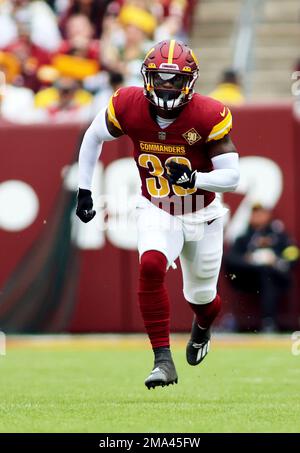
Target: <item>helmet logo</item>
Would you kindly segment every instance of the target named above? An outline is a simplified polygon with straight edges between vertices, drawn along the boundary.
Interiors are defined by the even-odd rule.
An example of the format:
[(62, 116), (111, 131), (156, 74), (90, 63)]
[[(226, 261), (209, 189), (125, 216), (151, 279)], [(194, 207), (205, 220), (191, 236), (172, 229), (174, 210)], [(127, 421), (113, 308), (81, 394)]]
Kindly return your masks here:
[(197, 131), (193, 128), (182, 134), (182, 135), (186, 141), (187, 141), (189, 145), (192, 145), (199, 141), (202, 138)]

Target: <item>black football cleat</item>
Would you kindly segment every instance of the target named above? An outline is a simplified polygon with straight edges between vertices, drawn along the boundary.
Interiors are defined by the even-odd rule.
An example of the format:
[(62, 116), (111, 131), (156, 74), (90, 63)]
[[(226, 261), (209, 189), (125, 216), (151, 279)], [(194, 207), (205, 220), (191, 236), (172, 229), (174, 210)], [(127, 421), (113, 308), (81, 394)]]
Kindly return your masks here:
[(210, 328), (206, 329), (201, 329), (198, 325), (195, 316), (192, 326), (191, 337), (187, 344), (186, 351), (186, 360), (190, 365), (195, 366), (201, 363), (201, 362), (206, 356), (209, 351), (210, 342), (211, 334)]
[(178, 383), (178, 378), (176, 370), (173, 361), (166, 362), (162, 362), (156, 365), (154, 369), (153, 369), (148, 377), (145, 381), (145, 384), (148, 389), (154, 388), (158, 386), (162, 387), (167, 386), (171, 384)]
[(169, 349), (161, 348), (161, 350), (156, 351), (156, 355), (155, 360), (154, 367), (150, 374), (145, 381), (145, 384), (148, 389), (154, 388), (158, 386), (167, 386), (178, 382), (178, 378), (175, 366)]

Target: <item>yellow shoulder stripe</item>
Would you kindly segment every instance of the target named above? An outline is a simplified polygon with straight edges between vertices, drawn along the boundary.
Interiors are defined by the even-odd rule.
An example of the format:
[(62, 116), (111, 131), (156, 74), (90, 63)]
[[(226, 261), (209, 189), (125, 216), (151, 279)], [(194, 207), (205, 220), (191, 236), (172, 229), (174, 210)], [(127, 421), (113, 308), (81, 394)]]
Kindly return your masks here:
[(119, 122), (116, 117), (115, 112), (114, 106), (113, 103), (113, 99), (114, 95), (112, 95), (109, 101), (107, 112), (108, 112), (108, 117), (109, 121), (113, 123), (114, 125), (115, 126), (121, 130), (123, 130), (122, 129)]
[(225, 118), (220, 122), (213, 127), (207, 139), (207, 141), (214, 140), (218, 140), (222, 138), (231, 130), (232, 126), (232, 116), (230, 111), (228, 108), (228, 112)]

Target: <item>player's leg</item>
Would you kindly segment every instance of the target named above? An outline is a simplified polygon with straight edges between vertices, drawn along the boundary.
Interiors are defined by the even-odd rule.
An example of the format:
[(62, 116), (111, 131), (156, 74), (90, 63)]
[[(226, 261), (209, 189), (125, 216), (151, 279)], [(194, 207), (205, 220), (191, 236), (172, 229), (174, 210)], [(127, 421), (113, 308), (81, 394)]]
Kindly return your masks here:
[(184, 289), (184, 295), (195, 315), (193, 321), (190, 340), (187, 345), (186, 354), (187, 361), (191, 365), (197, 365), (204, 359), (209, 350), (210, 338), (211, 334), (210, 329), (213, 322), (220, 310), (221, 306), (221, 300), (217, 292), (217, 283), (222, 259), (223, 241), (223, 222), (221, 217), (209, 224), (205, 222), (202, 240), (195, 242), (186, 242), (180, 257), (183, 275)]
[(153, 388), (160, 385), (162, 386), (177, 382), (177, 375), (174, 363), (171, 354), (169, 337), (170, 321), (170, 309), (169, 298), (164, 283), (168, 263), (165, 255), (157, 250), (148, 250), (143, 253), (141, 257), (140, 267), (139, 288), (139, 303), (145, 327), (151, 343), (154, 354), (154, 366), (152, 371), (145, 381), (145, 385), (149, 388)]
[(168, 385), (177, 381), (177, 373), (171, 356), (169, 335), (170, 331), (170, 307), (168, 294), (165, 285), (165, 277), (169, 266), (180, 254), (183, 244), (183, 234), (180, 222), (173, 217), (155, 207), (149, 206), (139, 212), (137, 224), (138, 230), (138, 246), (140, 257), (140, 271), (138, 296), (139, 304), (145, 327), (151, 343), (154, 354), (154, 367), (144, 384), (149, 388)]

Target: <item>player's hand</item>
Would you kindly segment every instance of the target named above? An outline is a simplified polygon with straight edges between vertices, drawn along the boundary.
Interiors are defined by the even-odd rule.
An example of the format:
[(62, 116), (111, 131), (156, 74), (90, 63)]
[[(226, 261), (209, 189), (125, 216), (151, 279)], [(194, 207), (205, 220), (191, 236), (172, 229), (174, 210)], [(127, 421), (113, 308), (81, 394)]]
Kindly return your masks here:
[(82, 222), (86, 223), (93, 219), (96, 214), (96, 211), (92, 209), (93, 207), (93, 202), (90, 190), (83, 189), (79, 189), (77, 197), (77, 205), (76, 214), (80, 219)]
[(182, 187), (186, 189), (195, 187), (196, 177), (196, 170), (192, 171), (188, 166), (184, 164), (180, 164), (174, 161), (172, 161), (166, 165), (167, 169), (167, 177), (169, 181), (172, 185), (177, 185)]

